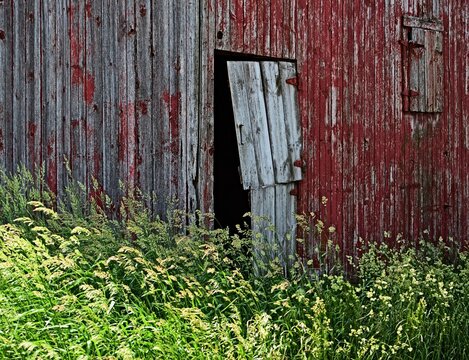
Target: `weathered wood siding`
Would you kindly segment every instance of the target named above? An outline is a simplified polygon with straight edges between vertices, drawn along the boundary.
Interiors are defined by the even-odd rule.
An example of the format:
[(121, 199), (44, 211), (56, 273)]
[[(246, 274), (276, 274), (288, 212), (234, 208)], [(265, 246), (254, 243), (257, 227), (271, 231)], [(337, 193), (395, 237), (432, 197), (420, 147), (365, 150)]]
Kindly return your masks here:
[(64, 160), (69, 164), (73, 177), (89, 187), (93, 177), (113, 199), (119, 199), (119, 180), (138, 185), (146, 192), (156, 191), (159, 199), (154, 209), (163, 212), (167, 199), (177, 198), (181, 207), (189, 209), (202, 208), (209, 211), (210, 180), (204, 179), (210, 172), (207, 154), (213, 150), (209, 147), (200, 148), (199, 144), (210, 144), (208, 124), (199, 122), (200, 102), (205, 97), (200, 93), (201, 67), (207, 68), (206, 60), (201, 60), (201, 28), (204, 24), (199, 15), (201, 9), (199, 0), (180, 1), (118, 0), (6, 1), (0, 0), (0, 167), (14, 171), (21, 162), (33, 169), (44, 163), (50, 188), (61, 194), (68, 178)]
[[(22, 161), (32, 168), (44, 163), (50, 187), (60, 193), (67, 182), (64, 159), (68, 161), (74, 177), (89, 185), (93, 176), (114, 199), (119, 197), (118, 180), (122, 179), (160, 195), (154, 209), (162, 213), (166, 198), (177, 197), (181, 208), (211, 211), (213, 203), (213, 90), (215, 49), (296, 60), (299, 74), (299, 97), (303, 136), (303, 159), (306, 165), (298, 197), (300, 211), (313, 212), (338, 229), (333, 238), (344, 250), (343, 255), (354, 254), (362, 239), (382, 240), (384, 230), (414, 238), (426, 228), (433, 235), (451, 236), (468, 244), (469, 224), (469, 2), (458, 0), (269, 0), (190, 0), (186, 1), (114, 0), (11, 1), (0, 0), (0, 166), (12, 172)], [(416, 16), (429, 15), (443, 20), (443, 104), (441, 113), (415, 113), (403, 111), (403, 72), (402, 18), (404, 14)], [(299, 250), (309, 255), (318, 244), (313, 239)], [(320, 202), (323, 196), (329, 199), (325, 205)]]
[[(303, 158), (306, 164), (304, 180), (300, 183), (299, 210), (308, 213), (312, 211), (338, 230), (332, 237), (344, 250), (343, 256), (356, 254), (358, 244), (366, 240), (382, 240), (384, 231), (414, 239), (426, 229), (431, 236), (452, 237), (468, 245), (469, 227), (469, 37), (469, 1), (451, 0), (392, 0), (380, 1), (358, 0), (274, 0), (261, 2), (245, 0), (218, 0), (213, 11), (215, 17), (216, 49), (282, 58), (296, 59), (300, 75), (299, 94), (304, 144)], [(444, 101), (442, 113), (412, 113), (403, 111), (403, 51), (402, 20), (403, 14), (440, 18), (443, 22)], [(310, 255), (319, 244), (314, 239), (298, 250)], [(325, 205), (321, 203), (323, 195), (328, 200)]]

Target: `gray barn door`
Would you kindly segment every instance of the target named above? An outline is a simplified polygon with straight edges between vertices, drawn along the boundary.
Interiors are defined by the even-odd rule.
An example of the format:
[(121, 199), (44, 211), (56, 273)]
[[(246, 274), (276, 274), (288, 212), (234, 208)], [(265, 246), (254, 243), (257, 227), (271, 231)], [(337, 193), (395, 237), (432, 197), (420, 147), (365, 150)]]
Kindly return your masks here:
[(251, 198), (251, 211), (253, 218), (253, 231), (260, 235), (262, 242), (256, 244), (256, 251), (263, 260), (271, 260), (278, 258), (284, 265), (288, 265), (290, 259), (295, 255), (296, 197), (290, 194), (295, 186), (295, 182), (302, 179), (301, 168), (294, 166), (301, 155), (301, 133), (297, 102), (297, 90), (295, 86), (288, 83), (288, 79), (296, 78), (295, 64), (287, 62), (247, 62), (235, 61), (227, 63), (238, 147), (243, 187), (250, 190)]

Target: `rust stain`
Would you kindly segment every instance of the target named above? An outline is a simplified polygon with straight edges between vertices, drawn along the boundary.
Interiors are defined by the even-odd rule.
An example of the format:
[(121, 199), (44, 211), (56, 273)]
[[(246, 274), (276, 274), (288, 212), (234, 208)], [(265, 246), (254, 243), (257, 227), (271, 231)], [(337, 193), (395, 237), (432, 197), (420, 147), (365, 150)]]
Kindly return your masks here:
[(5, 34), (4, 30), (0, 30), (0, 40), (5, 40)]
[(3, 131), (0, 127), (0, 151), (1, 153), (4, 149), (4, 142)]

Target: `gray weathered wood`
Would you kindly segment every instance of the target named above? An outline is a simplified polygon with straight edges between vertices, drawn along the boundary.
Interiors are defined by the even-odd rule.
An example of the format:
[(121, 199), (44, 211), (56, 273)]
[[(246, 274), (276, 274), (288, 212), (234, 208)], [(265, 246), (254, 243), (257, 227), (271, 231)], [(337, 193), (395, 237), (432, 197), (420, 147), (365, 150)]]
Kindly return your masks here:
[(440, 32), (444, 30), (443, 25), (441, 20), (435, 19), (427, 19), (427, 18), (404, 15), (403, 18), (403, 27), (417, 28), (435, 31), (440, 31)]
[(297, 75), (295, 65), (287, 62), (262, 62), (262, 67), (264, 86), (264, 92), (269, 124), (270, 143), (275, 172), (275, 177), (276, 183), (284, 183), (301, 180), (302, 176), (301, 172), (301, 168), (295, 166), (295, 161), (301, 159), (301, 131), (299, 121), (299, 111), (297, 97), (297, 88), (293, 85), (287, 83), (288, 79), (295, 79)]
[(186, 30), (184, 34), (186, 37), (186, 46), (187, 54), (195, 54), (186, 58), (186, 90), (187, 94), (186, 105), (187, 110), (186, 121), (187, 130), (186, 135), (187, 139), (186, 141), (187, 153), (186, 157), (187, 177), (187, 211), (194, 212), (197, 207), (197, 194), (195, 182), (197, 178), (199, 137), (198, 128), (198, 117), (200, 93), (199, 83), (200, 63), (199, 46), (200, 48), (199, 37), (197, 31), (200, 25), (199, 12), (199, 0), (189, 0), (187, 5), (186, 22)]
[(152, 31), (152, 18), (151, 20), (152, 2), (149, 0), (140, 1), (136, 16), (136, 29), (137, 37), (136, 50), (137, 54), (136, 65), (136, 83), (137, 81), (136, 96), (137, 100), (136, 107), (136, 114), (138, 121), (138, 148), (139, 160), (138, 165), (139, 183), (142, 190), (146, 193), (150, 193), (153, 189), (153, 170), (154, 166), (153, 161), (153, 154), (154, 148), (152, 122), (152, 107), (151, 105), (153, 81), (152, 66), (152, 45), (151, 41)]
[(238, 145), (238, 150), (240, 158), (241, 175), (244, 189), (254, 188), (258, 188), (260, 184), (255, 150), (254, 143), (254, 131), (251, 122), (248, 106), (249, 77), (246, 77), (244, 63), (238, 62), (227, 62), (228, 70), (235, 123), (235, 127)]
[(297, 209), (296, 196), (291, 195), (290, 192), (295, 188), (295, 184), (291, 183), (287, 184), (275, 185), (275, 202), (276, 214), (275, 221), (277, 237), (277, 242), (279, 245), (279, 251), (278, 255), (285, 269), (285, 274), (287, 274), (296, 254), (296, 218), (295, 218)]
[(425, 36), (425, 30), (418, 28), (412, 28), (412, 34), (410, 60), (410, 78), (409, 85), (411, 93), (410, 100), (410, 111), (421, 112), (426, 111), (426, 79), (425, 75), (426, 65)]
[(300, 121), (297, 93), (297, 87), (294, 85), (286, 83), (288, 79), (296, 79), (297, 75), (295, 63), (285, 62), (279, 62), (280, 76), (280, 90), (283, 100), (284, 110), (284, 114), (286, 129), (288, 147), (290, 159), (290, 166), (292, 166), (293, 178), (294, 181), (298, 181), (302, 179), (301, 167), (294, 166), (295, 162), (301, 160), (302, 143)]
[(43, 96), (45, 103), (45, 110), (43, 114), (43, 135), (42, 139), (43, 145), (43, 157), (45, 161), (47, 182), (52, 191), (57, 192), (57, 130), (56, 126), (57, 76), (57, 65), (56, 48), (57, 44), (56, 21), (56, 4), (53, 2), (43, 2), (43, 11), (44, 21), (43, 34), (44, 38), (43, 55), (43, 69), (44, 75), (43, 92)]
[(70, 96), (71, 116), (71, 144), (70, 163), (72, 174), (74, 179), (84, 184), (86, 183), (86, 140), (85, 127), (86, 129), (83, 90), (84, 72), (84, 55), (85, 33), (84, 20), (82, 14), (85, 14), (84, 2), (77, 0), (71, 0), (69, 13), (70, 19), (70, 33), (71, 51), (70, 55), (71, 61), (71, 92)]
[(244, 187), (247, 188), (255, 186), (253, 167), (257, 168), (259, 186), (269, 186), (275, 183), (269, 132), (260, 67), (259, 63), (253, 62), (228, 62), (228, 69), (238, 143)]
[(280, 76), (279, 67), (277, 62), (261, 62), (262, 74), (267, 115), (268, 119), (270, 140), (271, 150), (276, 183), (285, 183), (293, 180), (293, 170), (291, 162), (291, 157), (289, 153), (283, 99), (281, 91)]
[(199, 203), (199, 208), (205, 212), (213, 212), (213, 201), (211, 201), (214, 180), (212, 171), (213, 165), (214, 131), (214, 113), (213, 109), (214, 97), (214, 68), (215, 30), (215, 0), (199, 0), (201, 13), (200, 22), (200, 53), (196, 56), (200, 56), (200, 78), (199, 89), (200, 95), (199, 118), (199, 145), (197, 187)]
[(64, 171), (63, 162), (63, 141), (62, 137), (64, 133), (64, 105), (67, 105), (67, 99), (63, 96), (65, 87), (67, 84), (65, 82), (65, 74), (69, 72), (69, 68), (64, 68), (65, 60), (64, 53), (63, 51), (65, 43), (62, 28), (66, 28), (67, 14), (67, 10), (63, 2), (57, 2), (55, 10), (55, 42), (54, 46), (55, 58), (55, 63), (56, 81), (54, 90), (55, 92), (55, 113), (53, 122), (55, 126), (56, 133), (55, 144), (55, 155), (53, 168), (55, 169), (56, 192), (59, 198), (63, 198), (64, 193), (63, 182)]
[(5, 112), (6, 102), (5, 94), (6, 90), (7, 74), (8, 74), (6, 57), (10, 54), (7, 50), (7, 30), (5, 29), (7, 13), (7, 7), (4, 2), (0, 2), (0, 25), (0, 30), (2, 33), (4, 38), (0, 40), (0, 111), (0, 167), (6, 170), (6, 144), (5, 142), (7, 137)]
[(253, 189), (250, 191), (251, 199), (251, 217), (253, 236), (253, 242), (255, 258), (255, 262), (259, 266), (263, 263), (266, 265), (278, 255), (278, 246), (275, 235), (276, 219), (276, 205), (275, 186), (270, 186), (263, 188)]
[(13, 55), (13, 117), (12, 121), (13, 127), (13, 169), (15, 170), (20, 164), (24, 164), (26, 159), (26, 127), (25, 100), (25, 48), (25, 31), (23, 18), (25, 18), (25, 2), (18, 2), (13, 7), (13, 28), (9, 30), (12, 31), (14, 44)]
[(296, 253), (296, 197), (289, 194), (292, 189), (296, 186), (292, 183), (287, 184), (278, 184), (263, 188), (251, 190), (251, 207), (253, 238), (255, 249), (256, 262), (268, 262), (276, 259), (285, 267), (285, 273), (287, 273)]

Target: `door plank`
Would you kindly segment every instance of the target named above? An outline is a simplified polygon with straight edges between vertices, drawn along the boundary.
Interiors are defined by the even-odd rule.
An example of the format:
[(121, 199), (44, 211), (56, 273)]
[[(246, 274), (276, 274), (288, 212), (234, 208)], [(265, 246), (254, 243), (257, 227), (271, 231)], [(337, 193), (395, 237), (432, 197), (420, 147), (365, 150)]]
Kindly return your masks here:
[(275, 179), (276, 183), (286, 183), (292, 181), (294, 177), (293, 170), (289, 153), (286, 129), (286, 121), (284, 111), (284, 104), (282, 94), (280, 88), (280, 79), (279, 66), (277, 62), (261, 62), (263, 80), (264, 92), (271, 144), (272, 157), (275, 175)]
[(249, 85), (245, 76), (243, 63), (227, 62), (228, 70), (235, 123), (235, 128), (238, 146), (240, 161), (241, 173), (244, 189), (255, 188), (259, 188), (259, 183), (255, 153), (252, 134), (251, 122), (249, 118), (247, 93)]
[(288, 79), (296, 78), (297, 73), (295, 64), (290, 62), (279, 62), (280, 78), (280, 89), (284, 106), (284, 113), (288, 146), (293, 175), (293, 181), (298, 181), (302, 179), (301, 167), (294, 167), (294, 162), (301, 159), (302, 143), (300, 122), (297, 93), (297, 86), (286, 83)]

